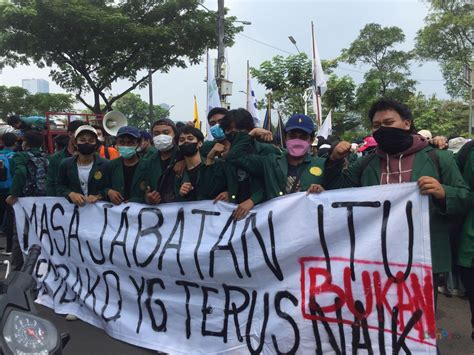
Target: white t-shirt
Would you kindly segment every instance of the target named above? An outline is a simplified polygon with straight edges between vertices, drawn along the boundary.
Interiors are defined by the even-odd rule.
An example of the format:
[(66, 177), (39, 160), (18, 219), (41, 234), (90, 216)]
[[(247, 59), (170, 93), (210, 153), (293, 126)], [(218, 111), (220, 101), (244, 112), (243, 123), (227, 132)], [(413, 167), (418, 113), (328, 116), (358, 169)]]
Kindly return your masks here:
[(88, 185), (89, 175), (93, 165), (93, 162), (89, 163), (91, 164), (85, 165), (77, 165), (78, 170), (78, 174), (82, 190), (84, 195), (88, 196)]

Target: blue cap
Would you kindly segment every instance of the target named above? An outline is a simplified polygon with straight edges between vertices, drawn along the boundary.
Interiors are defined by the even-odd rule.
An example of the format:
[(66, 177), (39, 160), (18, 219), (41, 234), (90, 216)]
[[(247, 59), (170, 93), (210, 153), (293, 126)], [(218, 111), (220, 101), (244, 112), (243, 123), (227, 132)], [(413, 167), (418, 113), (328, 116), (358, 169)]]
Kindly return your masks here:
[(124, 126), (120, 128), (117, 133), (117, 137), (125, 135), (129, 135), (135, 138), (140, 138), (140, 131), (136, 128), (132, 126)]
[(151, 135), (148, 131), (143, 130), (141, 131), (140, 132), (140, 137), (143, 139), (148, 140), (152, 140), (152, 136)]
[(311, 118), (305, 115), (301, 114), (296, 114), (291, 117), (290, 117), (286, 123), (285, 128), (285, 132), (286, 132), (297, 129), (302, 130), (310, 134), (314, 133), (315, 129), (314, 123), (313, 122)]

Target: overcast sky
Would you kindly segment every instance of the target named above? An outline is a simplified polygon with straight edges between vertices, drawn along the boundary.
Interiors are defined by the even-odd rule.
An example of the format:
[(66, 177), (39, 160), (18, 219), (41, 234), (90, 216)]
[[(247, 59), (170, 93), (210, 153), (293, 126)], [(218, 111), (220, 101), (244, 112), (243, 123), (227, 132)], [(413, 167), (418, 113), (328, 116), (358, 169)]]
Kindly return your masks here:
[[(241, 20), (250, 21), (253, 25), (246, 26), (242, 35), (237, 35), (235, 45), (227, 50), (230, 67), (230, 79), (233, 83), (233, 96), (229, 99), (233, 107), (245, 107), (245, 95), (239, 90), (246, 90), (246, 61), (249, 60), (251, 66), (258, 66), (262, 61), (269, 60), (276, 55), (296, 54), (296, 49), (288, 39), (289, 35), (293, 35), (301, 52), (311, 53), (311, 20), (315, 23), (316, 36), (321, 58), (330, 59), (338, 56), (342, 48), (347, 48), (366, 24), (372, 22), (387, 26), (399, 26), (406, 34), (406, 42), (400, 47), (406, 50), (413, 49), (416, 32), (423, 27), (423, 21), (428, 12), (429, 6), (426, 1), (408, 0), (323, 1), (313, 0), (302, 1), (292, 0), (226, 0), (225, 4), (230, 10), (230, 14)], [(172, 119), (181, 121), (192, 120), (193, 110), (193, 95), (197, 97), (201, 118), (205, 116), (206, 96), (206, 85), (204, 80), (206, 74), (205, 61), (199, 65), (183, 69), (173, 69), (167, 74), (155, 74), (153, 81), (154, 94), (153, 99), (155, 104), (166, 103), (174, 106), (170, 111)], [(443, 99), (447, 97), (438, 65), (434, 63), (413, 63), (411, 76), (419, 82), (417, 89), (427, 95), (435, 94)], [(42, 78), (50, 81), (50, 93), (65, 92), (48, 77), (49, 70), (23, 66), (15, 68), (5, 68), (0, 76), (0, 85), (21, 86), (21, 79), (30, 78)], [(362, 82), (364, 68), (341, 63), (341, 67), (335, 71), (339, 75), (351, 75), (356, 82)], [(258, 100), (264, 96), (265, 89), (254, 81), (254, 87)], [(113, 88), (113, 93), (117, 93), (128, 87), (128, 82), (118, 82)], [(204, 5), (213, 10), (217, 10), (217, 0), (207, 0)], [(144, 100), (148, 102), (148, 89), (135, 90)], [(216, 51), (211, 51), (211, 57), (216, 58)]]

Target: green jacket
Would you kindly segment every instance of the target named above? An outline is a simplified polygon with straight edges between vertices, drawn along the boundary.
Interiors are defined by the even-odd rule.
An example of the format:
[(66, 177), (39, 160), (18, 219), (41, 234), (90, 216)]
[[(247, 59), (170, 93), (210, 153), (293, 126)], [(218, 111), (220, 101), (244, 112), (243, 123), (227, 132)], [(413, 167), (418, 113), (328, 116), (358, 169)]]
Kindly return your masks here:
[(226, 182), (224, 168), (224, 162), (221, 160), (217, 160), (213, 165), (205, 165), (205, 159), (201, 157), (201, 163), (198, 169), (196, 182), (192, 192), (186, 196), (181, 196), (179, 193), (180, 188), (185, 182), (190, 182), (190, 178), (187, 170), (185, 170), (182, 176), (175, 179), (175, 187), (176, 201), (196, 201), (213, 199), (220, 193), (226, 190)]
[[(22, 197), (23, 195), (24, 187), (27, 181), (28, 160), (28, 156), (27, 152), (18, 152), (13, 155), (11, 163), (12, 179), (12, 185), (10, 189), (10, 194), (16, 197)], [(41, 154), (41, 149), (35, 148), (30, 150), (34, 155)]]
[[(57, 189), (58, 196), (67, 197), (72, 192), (83, 194), (79, 178), (77, 166), (77, 157), (73, 157), (62, 160), (59, 169), (59, 173)], [(99, 157), (98, 154), (95, 154), (92, 168), (89, 174), (88, 185), (88, 195), (100, 195), (105, 197), (106, 179), (108, 160)]]
[[(224, 191), (227, 191), (229, 196), (229, 202), (236, 204), (243, 201), (239, 196), (239, 176), (243, 173), (238, 170), (242, 170), (224, 160), (223, 163), (223, 170), (224, 174), (223, 178), (225, 183)], [(250, 194), (250, 198), (255, 205), (264, 202), (266, 199), (263, 182), (263, 179), (253, 176), (249, 174)]]
[[(232, 145), (231, 150), (226, 158), (228, 162), (250, 173), (253, 177), (262, 181), (264, 188), (266, 198), (271, 199), (285, 194), (288, 172), (288, 157), (287, 152), (281, 153), (272, 146), (266, 145), (253, 141), (249, 135), (238, 137)], [(305, 157), (303, 163), (299, 166), (298, 171), (300, 178), (300, 191), (305, 191), (309, 188), (311, 184), (322, 184), (324, 176), (324, 165), (325, 159), (317, 157), (313, 157), (308, 153)], [(251, 149), (252, 144), (256, 144), (255, 149)], [(249, 153), (249, 149), (255, 151)]]
[(169, 174), (174, 174), (173, 168), (176, 161), (177, 147), (175, 147), (172, 154), (168, 167), (166, 171), (162, 171), (161, 158), (161, 153), (156, 149), (151, 153), (147, 153), (146, 157), (142, 158), (136, 170), (134, 179), (138, 182), (138, 188), (134, 190), (137, 194), (138, 202), (145, 203), (145, 195), (147, 187), (150, 186), (152, 191), (160, 191), (159, 181), (160, 183), (162, 181), (164, 173)]
[(58, 196), (57, 189), (58, 180), (59, 174), (59, 167), (62, 160), (66, 158), (71, 157), (67, 151), (67, 146), (66, 148), (49, 156), (49, 161), (48, 170), (46, 178), (46, 192), (48, 196)]
[[(474, 209), (471, 205), (469, 209), (465, 220), (460, 238), (460, 242), (457, 255), (457, 264), (461, 266), (469, 268), (474, 267)], [(464, 179), (470, 187), (472, 191), (474, 191), (474, 149), (470, 148), (470, 150), (464, 163), (463, 174)], [(474, 203), (474, 192), (470, 193), (469, 200)], [(455, 157), (459, 166), (463, 164), (459, 161), (459, 157), (458, 153)]]
[[(119, 192), (123, 197), (125, 185), (123, 167), (123, 158), (121, 157), (116, 159), (112, 160), (107, 164), (106, 173), (106, 180), (105, 197), (108, 198), (108, 191), (111, 189)], [(137, 179), (138, 176), (137, 171), (138, 171), (140, 162), (138, 162), (132, 181), (132, 186), (131, 186), (129, 202), (142, 202), (143, 193), (140, 189), (140, 185)]]
[[(433, 273), (450, 272), (452, 263), (452, 256), (449, 237), (449, 215), (463, 214), (470, 204), (469, 199), (471, 195), (469, 188), (465, 183), (451, 153), (447, 151), (435, 150), (439, 164), (439, 174), (435, 161), (430, 157), (428, 152), (434, 149), (430, 147), (426, 147), (415, 154), (411, 181), (416, 182), (421, 176), (430, 176), (439, 180), (447, 193), (444, 206), (430, 197), (430, 223)], [(330, 188), (338, 188), (380, 185), (381, 163), (379, 156), (375, 155), (363, 169), (363, 161), (366, 157), (359, 158), (356, 162), (343, 172), (341, 163), (333, 164), (327, 163), (325, 169), (325, 187)]]

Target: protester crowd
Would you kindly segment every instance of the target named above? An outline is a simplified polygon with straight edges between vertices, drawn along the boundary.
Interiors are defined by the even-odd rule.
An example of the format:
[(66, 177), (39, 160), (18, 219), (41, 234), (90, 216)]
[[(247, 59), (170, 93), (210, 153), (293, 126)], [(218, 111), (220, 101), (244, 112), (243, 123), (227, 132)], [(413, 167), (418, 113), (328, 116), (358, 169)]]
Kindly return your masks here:
[(131, 201), (156, 206), (165, 203), (204, 200), (224, 201), (236, 204), (234, 219), (243, 219), (257, 205), (276, 197), (297, 192), (318, 193), (333, 189), (413, 182), (417, 182), (421, 194), (429, 195), (431, 245), (435, 301), (439, 289), (449, 295), (464, 295), (469, 298), (474, 338), (474, 145), (460, 137), (448, 141), (445, 137), (433, 137), (428, 130), (416, 131), (414, 118), (407, 106), (395, 100), (383, 98), (373, 104), (368, 115), (373, 134), (357, 142), (340, 141), (337, 137), (315, 137), (315, 126), (311, 118), (298, 113), (288, 119), (284, 129), (284, 149), (274, 144), (272, 133), (262, 128), (257, 128), (250, 113), (243, 109), (227, 110), (223, 108), (212, 108), (207, 117), (212, 140), (206, 140), (201, 130), (187, 124), (177, 125), (167, 118), (154, 122), (150, 132), (139, 131), (136, 127), (124, 126), (119, 129), (112, 145), (103, 143), (106, 139), (103, 127), (90, 125), (81, 121), (71, 121), (67, 128), (67, 135), (55, 137), (56, 152), (48, 157), (43, 151), (44, 135), (38, 130), (30, 129), (16, 116), (8, 117), (8, 124), (19, 130), (21, 134), (5, 133), (1, 140), (3, 148), (0, 152), (0, 212), (3, 217), (3, 232), (7, 241), (5, 254), (12, 255), (12, 269), (21, 267), (23, 257), (15, 234), (13, 204), (22, 196), (62, 196), (78, 206), (108, 200), (115, 205)]

